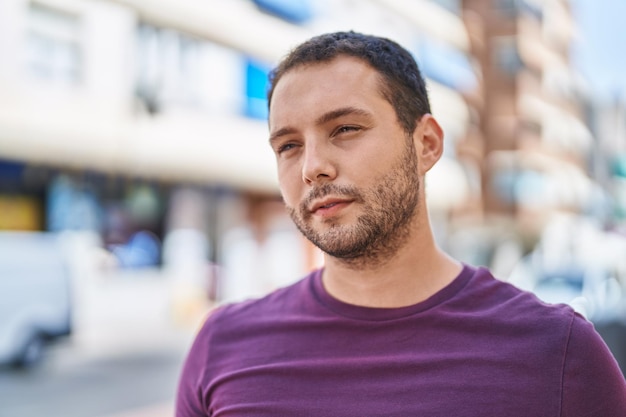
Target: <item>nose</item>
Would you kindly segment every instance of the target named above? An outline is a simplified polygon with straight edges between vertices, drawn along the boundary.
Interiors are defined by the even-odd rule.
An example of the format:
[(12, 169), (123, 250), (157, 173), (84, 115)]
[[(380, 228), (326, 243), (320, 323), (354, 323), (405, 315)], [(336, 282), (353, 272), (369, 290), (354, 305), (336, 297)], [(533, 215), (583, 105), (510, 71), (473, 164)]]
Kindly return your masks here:
[(332, 152), (329, 148), (319, 144), (314, 144), (310, 143), (306, 148), (304, 152), (304, 157), (302, 169), (302, 177), (304, 182), (308, 185), (315, 183), (332, 181), (336, 177), (337, 173), (336, 165), (333, 157)]

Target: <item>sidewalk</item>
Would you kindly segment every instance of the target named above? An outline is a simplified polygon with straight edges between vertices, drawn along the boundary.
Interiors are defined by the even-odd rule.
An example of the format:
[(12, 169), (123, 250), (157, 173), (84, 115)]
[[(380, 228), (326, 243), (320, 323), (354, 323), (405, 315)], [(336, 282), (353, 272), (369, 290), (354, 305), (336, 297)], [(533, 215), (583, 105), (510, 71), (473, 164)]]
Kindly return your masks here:
[(104, 416), (103, 417), (174, 417), (174, 405), (170, 403), (161, 404), (153, 405), (148, 407), (144, 407), (110, 415)]
[[(173, 352), (180, 352), (181, 357), (191, 345), (195, 332), (192, 326), (185, 326), (175, 322), (172, 314), (171, 283), (161, 276), (159, 271), (130, 271), (125, 273), (93, 276), (76, 285), (77, 316), (75, 320), (75, 331), (72, 338), (76, 355), (65, 360), (72, 362), (102, 360), (133, 355), (139, 356)], [(101, 417), (174, 417), (174, 404), (172, 400), (161, 403), (156, 403), (100, 416)]]
[[(73, 350), (71, 356), (63, 357), (57, 366), (78, 366), (82, 363), (125, 360), (130, 357), (140, 358), (153, 356), (155, 360), (159, 360), (159, 356), (179, 353), (182, 357), (191, 345), (198, 325), (191, 319), (188, 323), (177, 320), (173, 295), (176, 289), (175, 282), (160, 268), (129, 270), (108, 270), (95, 267), (93, 247), (77, 239), (71, 247), (76, 275), (73, 285), (74, 315), (74, 330), (71, 341)], [(174, 417), (174, 400), (170, 397), (137, 407), (102, 415), (101, 417)]]

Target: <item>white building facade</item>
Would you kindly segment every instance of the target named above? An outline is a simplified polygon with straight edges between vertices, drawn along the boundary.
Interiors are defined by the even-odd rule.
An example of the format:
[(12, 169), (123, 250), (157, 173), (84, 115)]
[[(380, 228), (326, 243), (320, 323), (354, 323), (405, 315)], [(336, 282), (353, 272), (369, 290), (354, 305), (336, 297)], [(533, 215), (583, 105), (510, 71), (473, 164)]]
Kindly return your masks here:
[[(463, 94), (475, 88), (478, 76), (469, 53), (469, 40), (461, 16), (460, 1), (394, 0), (306, 0), (290, 2), (269, 0), (5, 0), (0, 3), (0, 207), (19, 209), (34, 207), (32, 219), (15, 221), (32, 229), (63, 229), (64, 219), (51, 221), (51, 213), (66, 212), (75, 221), (72, 211), (53, 210), (60, 198), (50, 198), (61, 175), (70, 178), (83, 207), (95, 213), (85, 222), (104, 236), (115, 217), (107, 207), (138, 212), (160, 219), (154, 232), (163, 243), (176, 229), (194, 228), (208, 241), (201, 244), (206, 259), (221, 266), (232, 258), (233, 235), (262, 245), (255, 249), (239, 245), (237, 250), (256, 260), (246, 268), (236, 267), (244, 275), (263, 270), (268, 278), (256, 287), (258, 293), (286, 283), (285, 275), (296, 277), (318, 264), (320, 257), (304, 242), (294, 245), (296, 232), (280, 208), (273, 154), (267, 144), (267, 106), (265, 95), (268, 71), (294, 46), (313, 35), (328, 31), (351, 30), (386, 36), (399, 42), (416, 56), (427, 79), (433, 111), (442, 124), (448, 141), (444, 161), (430, 179), (436, 184), (429, 191), (429, 203), (440, 213), (459, 203), (469, 191), (463, 170), (455, 160), (455, 143), (467, 134), (471, 113)], [(187, 206), (188, 192), (176, 192), (191, 187), (201, 203), (196, 207), (195, 223), (180, 219), (185, 215), (172, 213), (172, 207)], [(212, 295), (220, 299), (256, 295), (230, 282), (219, 288), (230, 288), (232, 293)], [(17, 204), (27, 177), (40, 178), (25, 202)], [(278, 261), (290, 247), (295, 252), (288, 264)], [(86, 188), (81, 180), (96, 177)], [(16, 228), (9, 220), (1, 228)], [(174, 201), (181, 195), (187, 196), (184, 203)], [(282, 244), (273, 237), (288, 236)], [(123, 202), (102, 207), (116, 199)], [(124, 239), (109, 244), (126, 244)]]

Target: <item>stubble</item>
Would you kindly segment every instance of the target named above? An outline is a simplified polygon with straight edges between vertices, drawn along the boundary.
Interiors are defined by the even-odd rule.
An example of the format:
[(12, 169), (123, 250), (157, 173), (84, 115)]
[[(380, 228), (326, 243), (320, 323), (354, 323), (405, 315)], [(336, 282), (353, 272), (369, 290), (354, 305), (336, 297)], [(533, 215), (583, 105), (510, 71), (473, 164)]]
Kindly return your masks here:
[[(407, 241), (411, 233), (410, 225), (418, 210), (420, 180), (418, 172), (418, 164), (413, 141), (407, 136), (407, 144), (404, 153), (386, 174), (378, 180), (374, 186), (368, 189), (360, 189), (350, 186), (341, 186), (329, 183), (313, 188), (298, 208), (287, 207), (292, 220), (304, 236), (325, 253), (339, 260), (353, 269), (364, 269), (382, 265), (394, 256)], [(327, 230), (321, 232), (312, 228), (312, 215), (308, 208), (313, 200), (322, 198), (328, 195), (351, 198), (353, 204), (360, 205), (361, 213), (354, 224), (347, 225), (331, 220), (327, 222)]]

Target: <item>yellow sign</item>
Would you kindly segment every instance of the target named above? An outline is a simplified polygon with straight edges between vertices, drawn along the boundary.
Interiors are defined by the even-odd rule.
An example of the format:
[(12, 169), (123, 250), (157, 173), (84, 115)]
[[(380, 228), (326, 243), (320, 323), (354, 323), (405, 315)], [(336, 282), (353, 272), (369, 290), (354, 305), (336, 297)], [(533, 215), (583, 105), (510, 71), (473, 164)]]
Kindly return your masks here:
[(0, 230), (19, 230), (32, 231), (43, 230), (41, 205), (34, 197), (7, 195), (0, 195)]

